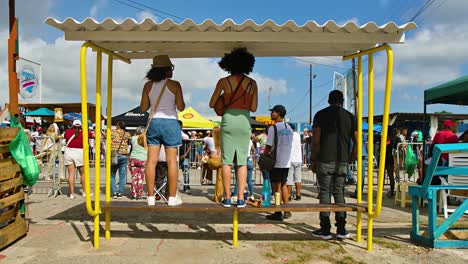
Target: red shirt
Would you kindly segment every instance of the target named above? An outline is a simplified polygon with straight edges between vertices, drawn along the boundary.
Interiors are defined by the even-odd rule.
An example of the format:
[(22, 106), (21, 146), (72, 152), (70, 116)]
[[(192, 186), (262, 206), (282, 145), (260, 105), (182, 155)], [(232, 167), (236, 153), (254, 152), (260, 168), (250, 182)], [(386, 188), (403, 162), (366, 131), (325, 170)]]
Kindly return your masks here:
[[(432, 144), (445, 144), (458, 143), (458, 137), (451, 131), (447, 129), (445, 129), (436, 133), (436, 135), (434, 136)], [(440, 156), (443, 158), (447, 160), (448, 162), (448, 153), (444, 153)]]
[[(73, 129), (67, 129), (65, 132), (64, 136), (66, 140), (67, 146), (69, 148), (74, 148), (83, 149), (83, 139), (82, 130), (77, 134), (79, 135), (75, 137), (68, 143), (71, 137), (74, 135), (75, 131), (75, 129), (71, 128)], [(89, 138), (93, 137), (93, 133), (89, 131), (88, 136)]]

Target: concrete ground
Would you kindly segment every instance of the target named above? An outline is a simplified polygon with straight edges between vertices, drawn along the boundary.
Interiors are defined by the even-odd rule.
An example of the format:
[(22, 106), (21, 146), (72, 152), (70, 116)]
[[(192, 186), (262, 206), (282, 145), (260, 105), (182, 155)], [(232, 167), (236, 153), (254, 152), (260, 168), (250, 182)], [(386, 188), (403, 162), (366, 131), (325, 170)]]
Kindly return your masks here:
[[(101, 220), (101, 244), (99, 249), (94, 249), (92, 244), (93, 224), (85, 209), (84, 198), (78, 197), (71, 201), (67, 196), (49, 197), (45, 194), (34, 193), (29, 196), (29, 208), (30, 228), (27, 236), (0, 252), (0, 263), (248, 263), (427, 263), (468, 263), (468, 249), (432, 249), (418, 246), (410, 242), (411, 216), (410, 204), (405, 208), (395, 207), (393, 200), (385, 199), (383, 213), (375, 222), (373, 252), (366, 251), (365, 228), (363, 242), (357, 243), (355, 239), (356, 213), (348, 214), (348, 229), (351, 234), (351, 239), (341, 242), (336, 240), (322, 241), (312, 238), (310, 233), (319, 227), (318, 213), (294, 213), (292, 218), (280, 223), (265, 219), (265, 213), (244, 213), (240, 214), (239, 238), (240, 248), (232, 248), (232, 215), (216, 213), (159, 213), (113, 212), (111, 216), (111, 240), (105, 240), (103, 216)], [(212, 198), (214, 186), (192, 186), (192, 195), (181, 194), (184, 203), (210, 202)], [(302, 203), (317, 203), (316, 187), (304, 187)], [(457, 227), (468, 227), (468, 217), (465, 216)], [(355, 186), (347, 186), (347, 196), (354, 190)], [(427, 218), (423, 216), (421, 222), (427, 224)], [(256, 186), (256, 194), (260, 193), (260, 186)], [(356, 202), (350, 197), (347, 202)], [(130, 200), (127, 196), (120, 200)], [(365, 227), (366, 223), (365, 217), (363, 221)]]

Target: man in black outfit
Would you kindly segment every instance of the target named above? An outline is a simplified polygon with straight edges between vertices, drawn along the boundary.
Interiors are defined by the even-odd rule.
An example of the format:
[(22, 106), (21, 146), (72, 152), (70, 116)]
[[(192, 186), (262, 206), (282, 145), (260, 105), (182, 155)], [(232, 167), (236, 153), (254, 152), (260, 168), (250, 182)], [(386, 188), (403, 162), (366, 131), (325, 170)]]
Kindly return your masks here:
[[(320, 204), (331, 204), (331, 195), (333, 195), (335, 203), (345, 204), (344, 193), (344, 188), (349, 164), (356, 158), (357, 142), (356, 120), (353, 115), (342, 107), (344, 101), (342, 92), (334, 89), (329, 95), (328, 101), (330, 106), (320, 111), (314, 116), (313, 125), (313, 133), (314, 135), (311, 160), (312, 169), (317, 175), (320, 190), (319, 191)], [(331, 231), (330, 216), (330, 212), (320, 212), (320, 224), (321, 228), (313, 232), (312, 236), (327, 240), (332, 238)], [(341, 240), (350, 237), (345, 227), (346, 223), (346, 212), (336, 212), (335, 217), (337, 229), (337, 233), (336, 238)], [(350, 151), (350, 145), (352, 139), (353, 145), (352, 151)]]

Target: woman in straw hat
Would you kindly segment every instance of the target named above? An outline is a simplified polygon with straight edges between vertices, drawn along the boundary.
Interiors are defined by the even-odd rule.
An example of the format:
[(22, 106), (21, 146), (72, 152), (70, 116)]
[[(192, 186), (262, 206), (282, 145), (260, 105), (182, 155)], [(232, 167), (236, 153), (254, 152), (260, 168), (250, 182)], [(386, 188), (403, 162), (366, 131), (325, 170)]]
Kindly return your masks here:
[(223, 178), (225, 198), (222, 203), (226, 207), (231, 207), (230, 186), (231, 170), (234, 163), (238, 164), (238, 169), (237, 174), (239, 190), (238, 194), (237, 207), (245, 207), (245, 203), (243, 195), (246, 183), (247, 171), (247, 156), (251, 132), (250, 121), (250, 112), (255, 112), (257, 108), (258, 97), (257, 96), (257, 86), (256, 81), (247, 76), (253, 70), (255, 59), (253, 55), (248, 52), (246, 48), (236, 48), (230, 54), (225, 54), (219, 63), (219, 65), (223, 70), (227, 71), (230, 75), (219, 80), (214, 91), (209, 104), (210, 108), (215, 108), (219, 99), (223, 99), (223, 105), (226, 109), (222, 117), (221, 130), (221, 138)]
[(150, 110), (150, 122), (146, 134), (148, 147), (146, 168), (145, 171), (148, 195), (147, 204), (151, 206), (155, 205), (154, 187), (155, 181), (155, 170), (159, 157), (159, 152), (162, 144), (165, 148), (166, 158), (168, 169), (168, 178), (169, 194), (168, 205), (172, 207), (183, 203), (177, 193), (177, 180), (178, 176), (177, 157), (177, 148), (182, 144), (181, 129), (177, 120), (177, 110), (184, 111), (185, 105), (181, 86), (178, 81), (172, 80), (174, 66), (167, 55), (158, 55), (153, 58), (152, 68), (147, 72), (146, 77), (149, 81), (145, 84), (143, 89), (140, 107), (142, 112)]

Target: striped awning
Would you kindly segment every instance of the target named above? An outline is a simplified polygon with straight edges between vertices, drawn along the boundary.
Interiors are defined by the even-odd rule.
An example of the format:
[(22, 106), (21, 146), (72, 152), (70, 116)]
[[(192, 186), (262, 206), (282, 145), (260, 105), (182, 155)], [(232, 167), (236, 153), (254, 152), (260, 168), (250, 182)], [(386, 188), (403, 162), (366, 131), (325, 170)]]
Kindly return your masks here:
[(219, 57), (236, 47), (245, 47), (256, 56), (264, 57), (301, 56), (345, 56), (386, 43), (403, 43), (405, 38), (405, 32), (417, 27), (414, 23), (399, 25), (392, 22), (379, 26), (372, 21), (361, 26), (351, 21), (339, 26), (335, 21), (328, 21), (321, 25), (313, 21), (309, 21), (302, 25), (298, 25), (293, 21), (288, 21), (280, 25), (269, 19), (262, 24), (258, 24), (251, 20), (247, 20), (240, 24), (236, 24), (233, 20), (229, 19), (218, 25), (210, 19), (198, 24), (188, 18), (180, 24), (168, 19), (158, 23), (148, 18), (140, 22), (130, 19), (119, 22), (109, 18), (99, 22), (89, 17), (81, 22), (68, 18), (61, 22), (53, 18), (46, 18), (45, 23), (63, 31), (66, 40), (77, 41), (89, 41), (94, 44), (115, 52), (129, 59), (147, 59), (159, 54), (166, 54), (173, 58), (190, 58)]

